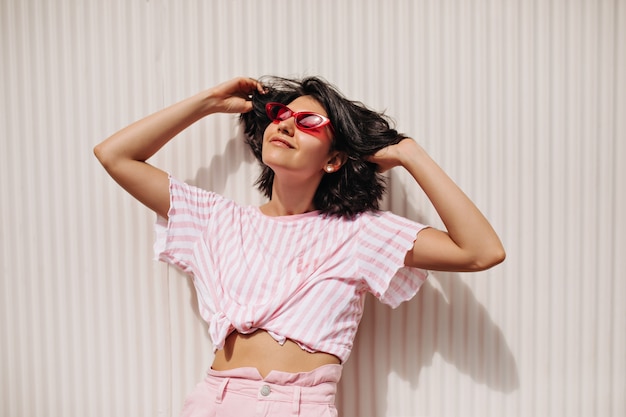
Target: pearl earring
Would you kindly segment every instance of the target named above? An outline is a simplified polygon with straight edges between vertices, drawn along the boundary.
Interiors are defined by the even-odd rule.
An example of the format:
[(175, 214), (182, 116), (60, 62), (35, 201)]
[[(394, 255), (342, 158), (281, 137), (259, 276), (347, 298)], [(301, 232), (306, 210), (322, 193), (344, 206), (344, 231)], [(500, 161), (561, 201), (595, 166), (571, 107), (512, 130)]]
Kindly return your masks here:
[(333, 172), (333, 167), (329, 165), (329, 166), (326, 167), (326, 171), (329, 173)]

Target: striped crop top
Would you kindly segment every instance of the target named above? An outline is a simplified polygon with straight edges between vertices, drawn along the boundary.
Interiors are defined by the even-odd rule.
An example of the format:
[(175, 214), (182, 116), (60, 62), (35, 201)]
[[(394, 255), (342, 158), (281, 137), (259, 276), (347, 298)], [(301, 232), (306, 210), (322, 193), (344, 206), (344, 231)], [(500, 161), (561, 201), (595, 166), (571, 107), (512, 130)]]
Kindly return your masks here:
[(223, 348), (226, 337), (233, 331), (246, 334), (262, 328), (281, 344), (288, 338), (309, 352), (324, 352), (336, 355), (343, 362), (348, 359), (363, 311), (364, 297), (368, 291), (388, 305), (395, 307), (414, 296), (427, 276), (427, 271), (403, 266), (405, 255), (424, 226), (389, 212), (365, 212), (351, 220), (325, 215), (315, 211), (297, 215), (274, 217), (264, 215), (258, 207), (240, 205), (215, 193), (196, 188), (170, 177), (170, 207), (167, 221), (159, 216), (156, 223), (155, 255), (158, 259), (174, 265), (192, 276), (197, 293), (200, 314), (209, 325), (208, 329), (215, 350)]

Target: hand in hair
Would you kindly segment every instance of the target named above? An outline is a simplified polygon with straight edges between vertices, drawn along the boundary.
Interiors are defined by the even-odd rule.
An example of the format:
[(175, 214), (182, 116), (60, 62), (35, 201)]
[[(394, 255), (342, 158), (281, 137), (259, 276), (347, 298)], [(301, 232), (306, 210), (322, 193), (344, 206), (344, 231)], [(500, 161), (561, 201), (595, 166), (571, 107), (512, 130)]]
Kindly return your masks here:
[(405, 138), (398, 143), (386, 147), (378, 151), (373, 155), (366, 158), (369, 162), (375, 163), (378, 167), (378, 172), (383, 173), (397, 166), (404, 166), (404, 159), (411, 155), (412, 153), (410, 148), (415, 146), (416, 142), (410, 138)]
[(255, 79), (243, 77), (238, 77), (222, 83), (210, 89), (212, 104), (211, 108), (213, 113), (245, 113), (252, 110), (252, 103), (251, 99), (252, 93), (256, 91), (261, 94), (265, 92), (262, 84)]

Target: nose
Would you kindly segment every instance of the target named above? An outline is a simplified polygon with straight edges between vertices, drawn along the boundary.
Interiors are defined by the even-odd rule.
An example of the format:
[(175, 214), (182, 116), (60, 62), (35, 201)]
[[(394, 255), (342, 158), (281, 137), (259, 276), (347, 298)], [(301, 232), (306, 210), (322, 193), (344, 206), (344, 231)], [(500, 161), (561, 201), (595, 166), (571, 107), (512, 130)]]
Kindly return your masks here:
[(286, 134), (290, 136), (292, 135), (295, 128), (294, 118), (290, 116), (290, 118), (283, 120), (278, 123), (277, 128), (280, 132)]

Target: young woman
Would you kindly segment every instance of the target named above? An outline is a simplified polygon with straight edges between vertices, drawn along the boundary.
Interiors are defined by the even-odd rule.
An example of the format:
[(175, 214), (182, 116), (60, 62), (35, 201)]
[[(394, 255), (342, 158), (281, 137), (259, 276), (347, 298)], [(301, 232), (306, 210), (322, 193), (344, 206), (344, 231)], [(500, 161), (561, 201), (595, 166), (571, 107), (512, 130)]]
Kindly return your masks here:
[[(298, 415), (305, 416), (336, 416), (334, 398), (343, 363), (348, 358), (361, 316), (366, 291), (393, 307), (413, 297), (426, 277), (425, 270), (482, 271), (503, 261), (505, 255), (500, 240), (481, 212), (415, 141), (396, 132), (383, 115), (347, 99), (326, 81), (313, 77), (300, 80), (269, 77), (260, 82), (249, 78), (236, 78), (173, 105), (128, 126), (96, 146), (94, 152), (108, 172), (123, 188), (158, 214), (155, 250), (159, 259), (179, 267), (193, 277), (202, 316), (207, 321), (216, 356), (204, 380), (186, 400), (182, 416)], [(145, 162), (174, 136), (203, 117), (217, 112), (240, 113), (250, 148), (263, 167), (257, 185), (269, 200), (260, 207), (241, 206), (215, 193), (188, 185)], [(427, 195), (447, 228), (444, 232), (387, 212), (379, 211), (379, 202), (384, 192), (384, 180), (379, 174), (398, 165), (407, 170)]]

